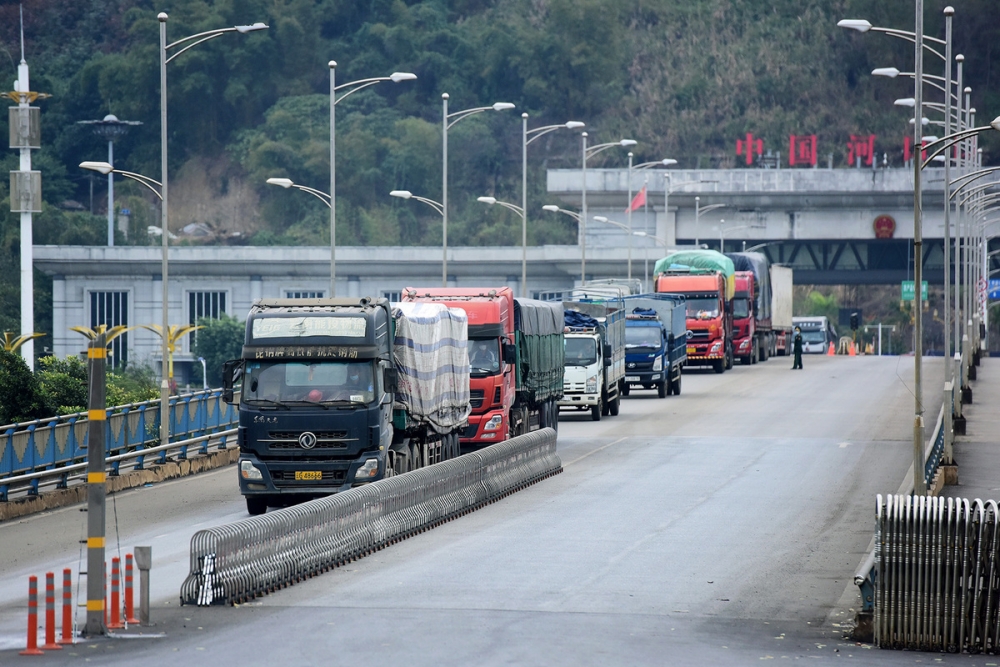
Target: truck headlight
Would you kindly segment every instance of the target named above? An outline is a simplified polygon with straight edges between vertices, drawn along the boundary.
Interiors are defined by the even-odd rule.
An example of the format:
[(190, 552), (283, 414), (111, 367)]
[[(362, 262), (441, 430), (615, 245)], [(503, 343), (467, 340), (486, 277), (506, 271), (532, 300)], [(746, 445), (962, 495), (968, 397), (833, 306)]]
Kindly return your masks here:
[(253, 465), (251, 461), (247, 460), (242, 460), (240, 463), (240, 473), (242, 478), (248, 480), (262, 480), (263, 476), (260, 470)]
[(748, 339), (741, 342), (740, 347), (741, 350), (744, 350), (749, 347), (750, 343), (750, 339)]
[(484, 425), (484, 430), (488, 431), (492, 431), (500, 428), (502, 424), (503, 418), (500, 414), (492, 416)]
[(653, 363), (652, 370), (655, 372), (662, 371), (663, 365), (663, 360), (662, 356), (657, 356)]
[(379, 461), (375, 458), (371, 458), (366, 460), (362, 466), (355, 472), (355, 480), (361, 480), (371, 478), (377, 476), (379, 469)]
[(598, 389), (598, 378), (596, 374), (587, 378), (585, 389), (585, 393), (597, 393)]
[(709, 354), (717, 354), (720, 352), (722, 343), (717, 341), (711, 347)]

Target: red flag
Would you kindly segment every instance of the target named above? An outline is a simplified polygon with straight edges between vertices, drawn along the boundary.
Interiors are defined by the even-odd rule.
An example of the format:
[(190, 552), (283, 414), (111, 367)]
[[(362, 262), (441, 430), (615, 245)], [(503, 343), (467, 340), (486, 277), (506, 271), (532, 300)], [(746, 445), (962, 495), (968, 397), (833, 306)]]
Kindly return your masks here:
[(629, 210), (635, 211), (642, 207), (646, 204), (646, 187), (644, 186), (635, 196), (632, 200)]

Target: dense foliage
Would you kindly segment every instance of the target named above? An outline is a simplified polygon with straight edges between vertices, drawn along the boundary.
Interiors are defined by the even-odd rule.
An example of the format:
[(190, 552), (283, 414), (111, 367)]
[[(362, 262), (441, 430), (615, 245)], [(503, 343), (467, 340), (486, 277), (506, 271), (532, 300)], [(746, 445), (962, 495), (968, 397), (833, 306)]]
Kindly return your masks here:
[[(220, 319), (204, 318), (197, 323), (203, 327), (197, 333), (192, 345), (193, 356), (204, 358), (206, 362), (206, 372), (209, 387), (219, 387), (222, 383), (222, 371), (224, 362), (241, 357), (243, 343), (245, 336), (245, 325), (239, 320), (224, 314)], [(199, 365), (196, 370), (201, 370)]]
[[(911, 29), (913, 3), (869, 0), (769, 0), (317, 0), (25, 0), (24, 10), (25, 53), (34, 90), (53, 94), (42, 107), (43, 148), (32, 156), (43, 175), (44, 212), (35, 217), (35, 243), (104, 243), (105, 181), (76, 167), (83, 160), (105, 159), (107, 143), (79, 122), (111, 114), (144, 123), (116, 142), (116, 165), (158, 178), (160, 142), (157, 11), (169, 12), (168, 40), (219, 27), (264, 21), (270, 29), (245, 35), (226, 34), (187, 51), (168, 66), (171, 229), (185, 242), (324, 244), (329, 241), (326, 208), (304, 193), (267, 186), (266, 178), (279, 175), (321, 190), (329, 188), (329, 59), (338, 60), (338, 83), (411, 70), (417, 81), (382, 83), (354, 94), (337, 105), (338, 244), (438, 244), (441, 220), (429, 207), (387, 196), (395, 188), (436, 199), (441, 197), (441, 93), (449, 92), (452, 111), (509, 100), (517, 110), (477, 114), (450, 130), (449, 240), (453, 245), (518, 243), (520, 222), (508, 211), (475, 202), (483, 194), (515, 202), (520, 200), (520, 112), (530, 113), (530, 126), (584, 120), (594, 142), (634, 137), (637, 161), (674, 157), (682, 167), (737, 166), (735, 140), (750, 132), (786, 155), (789, 134), (817, 134), (819, 158), (843, 167), (850, 134), (877, 134), (876, 153), (899, 165), (908, 111), (892, 106), (892, 100), (913, 94), (910, 79), (872, 78), (869, 71), (885, 65), (912, 71), (912, 45), (883, 35), (848, 32), (835, 27), (839, 18), (867, 18), (875, 25)], [(965, 0), (955, 15), (955, 52), (965, 54), (965, 77), (981, 114), (992, 118), (1000, 109), (1000, 31), (994, 0)], [(0, 327), (17, 330), (17, 215), (9, 214), (7, 178), (0, 180)], [(536, 212), (544, 202), (544, 169), (579, 165), (577, 133), (562, 131), (549, 134), (530, 148), (528, 207)], [(146, 228), (157, 221), (155, 201), (134, 182), (119, 181), (115, 205), (131, 211), (127, 243), (150, 243)], [(17, 4), (0, 4), (0, 62), (12, 80), (19, 55)], [(530, 221), (529, 244), (573, 242), (575, 231), (562, 216), (537, 215)], [(943, 37), (943, 0), (926, 0), (926, 33)], [(39, 330), (47, 331), (47, 287), (39, 280)], [(1000, 139), (984, 136), (985, 160), (1000, 160)], [(594, 160), (594, 166), (623, 164), (622, 151), (607, 151)], [(17, 154), (0, 153), (0, 172), (17, 168)], [(185, 237), (181, 229), (198, 222), (203, 236)], [(941, 63), (930, 55), (926, 70), (937, 74)], [(0, 136), (7, 135), (7, 114), (0, 116)]]

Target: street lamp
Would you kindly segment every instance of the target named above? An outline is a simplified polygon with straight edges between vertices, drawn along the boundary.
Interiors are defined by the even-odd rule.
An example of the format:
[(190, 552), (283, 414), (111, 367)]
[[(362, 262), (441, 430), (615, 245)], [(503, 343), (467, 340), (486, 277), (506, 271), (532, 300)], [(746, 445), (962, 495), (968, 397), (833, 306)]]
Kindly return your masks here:
[(578, 121), (569, 121), (562, 124), (550, 125), (528, 130), (527, 125), (528, 113), (522, 113), (522, 203), (521, 207), (522, 225), (522, 261), (521, 296), (526, 298), (526, 267), (527, 225), (526, 213), (527, 209), (527, 146), (541, 136), (560, 129), (576, 129), (585, 127), (585, 123)]
[(700, 245), (699, 238), (700, 216), (701, 214), (709, 211), (727, 207), (729, 205), (720, 203), (710, 205), (703, 207), (700, 206), (700, 196), (695, 196), (695, 214), (696, 212), (695, 221), (695, 246)]
[[(122, 121), (112, 114), (108, 114), (101, 120), (80, 121), (76, 123), (91, 125), (94, 133), (108, 141), (108, 165), (114, 165), (113, 148), (114, 140), (123, 136), (127, 133), (131, 126), (141, 125), (141, 121)], [(107, 171), (108, 179), (108, 213), (107, 243), (109, 247), (114, 246), (114, 196), (113, 177), (111, 173)]]
[[(541, 208), (546, 211), (561, 213), (573, 218), (577, 223), (579, 229), (583, 224), (581, 214), (562, 208), (557, 205), (545, 205)], [(585, 282), (584, 278), (585, 274), (585, 246), (583, 246), (581, 252), (581, 285)]]
[(85, 169), (98, 172), (109, 177), (113, 174), (117, 174), (138, 182), (151, 191), (158, 199), (163, 200), (161, 192), (158, 188), (162, 188), (162, 184), (158, 181), (137, 173), (113, 168), (111, 164), (106, 162), (90, 161), (85, 161), (80, 163), (79, 167)]
[[(633, 199), (632, 190), (632, 175), (634, 171), (645, 170), (658, 166), (667, 167), (678, 164), (677, 160), (669, 158), (641, 163), (637, 165), (633, 165), (633, 154), (630, 150), (628, 154), (628, 173), (627, 177), (628, 185), (628, 198), (627, 213), (628, 225), (627, 229), (628, 233), (628, 279), (631, 280), (632, 274), (631, 266), (632, 262), (632, 218), (633, 208), (632, 203)], [(645, 200), (649, 198), (648, 187), (648, 178), (647, 176), (646, 183)], [(669, 210), (665, 204), (665, 212)]]
[(624, 147), (631, 147), (638, 143), (633, 139), (622, 139), (618, 141), (604, 143), (587, 147), (588, 133), (584, 131), (581, 135), (582, 143), (582, 201), (580, 223), (581, 247), (581, 285), (586, 282), (585, 271), (586, 239), (587, 207), (587, 184), (586, 180), (587, 160), (597, 154), (607, 149), (615, 146)]
[(729, 227), (724, 227), (725, 220), (720, 218), (719, 230), (720, 248), (719, 252), (724, 254), (724, 233), (741, 229), (747, 229), (752, 227), (752, 225), (741, 225)]
[[(330, 111), (330, 188), (329, 201), (324, 200), (330, 208), (330, 245), (331, 249), (330, 266), (331, 271), (330, 284), (330, 297), (336, 297), (336, 160), (335, 137), (335, 107), (348, 96), (358, 91), (381, 82), (390, 81), (394, 83), (413, 80), (417, 78), (416, 74), (405, 72), (393, 72), (390, 76), (368, 78), (337, 85), (335, 73), (337, 65), (336, 61), (330, 60), (328, 64), (330, 75), (329, 93)], [(336, 91), (347, 90), (338, 100), (336, 97)]]
[(389, 193), (390, 196), (400, 198), (406, 200), (413, 199), (423, 203), (431, 207), (440, 215), (444, 218), (445, 216), (445, 209), (441, 203), (431, 199), (414, 195), (410, 192), (406, 190), (394, 190)]
[(440, 205), (443, 218), (442, 257), (442, 286), (447, 288), (447, 245), (448, 211), (448, 130), (462, 119), (488, 110), (501, 111), (515, 108), (514, 103), (498, 102), (490, 106), (477, 107), (449, 113), (448, 108), (449, 93), (442, 93), (442, 201)]
[[(477, 201), (490, 205), (499, 205), (516, 213), (522, 218), (522, 232), (526, 227), (526, 216), (525, 211), (522, 207), (506, 202), (500, 201), (490, 196), (482, 196), (477, 198)], [(522, 233), (522, 280), (520, 292), (522, 297), (526, 296), (525, 286), (526, 274), (526, 234)]]

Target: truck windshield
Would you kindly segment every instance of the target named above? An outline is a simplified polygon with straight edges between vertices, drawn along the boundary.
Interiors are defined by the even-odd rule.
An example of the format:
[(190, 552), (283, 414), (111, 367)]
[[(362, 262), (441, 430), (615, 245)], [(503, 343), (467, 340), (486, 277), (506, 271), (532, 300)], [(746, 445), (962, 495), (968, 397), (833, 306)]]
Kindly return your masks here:
[(691, 319), (713, 319), (719, 317), (719, 302), (717, 298), (689, 298), (687, 301), (687, 317)]
[(597, 352), (596, 341), (591, 338), (573, 338), (567, 337), (565, 340), (565, 366), (589, 366), (597, 363)]
[(749, 301), (745, 298), (738, 298), (733, 300), (733, 317), (736, 319), (743, 319), (749, 317)]
[(490, 338), (486, 339), (471, 339), (468, 346), (471, 375), (481, 377), (498, 374), (500, 367), (500, 357), (499, 342), (497, 338)]
[(659, 349), (661, 344), (661, 329), (656, 326), (627, 326), (625, 330), (626, 334), (626, 349), (646, 348)]
[(802, 331), (802, 338), (804, 343), (826, 343), (826, 337), (825, 332), (818, 330), (814, 330), (810, 331)]
[(247, 362), (245, 371), (242, 400), (251, 404), (276, 405), (300, 402), (321, 403), (334, 402), (371, 403), (374, 399), (374, 379), (372, 362), (326, 362)]

